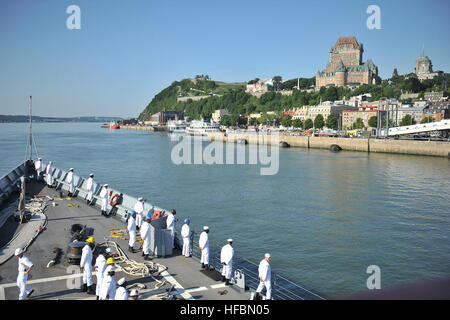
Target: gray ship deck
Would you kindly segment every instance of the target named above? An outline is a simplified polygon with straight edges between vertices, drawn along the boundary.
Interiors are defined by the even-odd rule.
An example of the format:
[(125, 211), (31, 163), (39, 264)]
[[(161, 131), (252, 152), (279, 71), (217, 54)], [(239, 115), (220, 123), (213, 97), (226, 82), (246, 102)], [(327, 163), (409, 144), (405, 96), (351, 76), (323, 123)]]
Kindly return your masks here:
[[(93, 229), (93, 235), (98, 243), (104, 242), (109, 235), (108, 230), (114, 228), (125, 229), (124, 223), (113, 217), (104, 217), (96, 207), (90, 207), (81, 199), (73, 198), (73, 200), (66, 200), (56, 201), (57, 207), (49, 205), (45, 211), (48, 223), (46, 227), (29, 246), (25, 254), (34, 263), (34, 267), (28, 279), (27, 285), (35, 290), (30, 299), (53, 299), (70, 300), (87, 299), (96, 300), (95, 295), (88, 295), (70, 285), (77, 278), (81, 278), (82, 274), (72, 274), (67, 271), (68, 265), (64, 258), (71, 237), (70, 229), (73, 224), (81, 224)], [(219, 281), (214, 280), (203, 273), (199, 262), (192, 258), (186, 258), (180, 254), (179, 250), (175, 250), (172, 256), (160, 258), (155, 258), (151, 261), (167, 266), (167, 271), (162, 273), (156, 279), (168, 281), (164, 288), (175, 285), (177, 299), (226, 300), (248, 300), (251, 293), (240, 291)], [(0, 266), (0, 299), (18, 299), (18, 289), (16, 285), (17, 271), (17, 258), (13, 257)], [(59, 191), (34, 182), (27, 185), (31, 197), (36, 194), (47, 195), (53, 198), (59, 198)], [(136, 276), (126, 275), (122, 272), (118, 272), (115, 277), (116, 281), (125, 276), (129, 284), (137, 282), (145, 284), (150, 288), (154, 287), (154, 280), (150, 277), (143, 278)], [(109, 238), (117, 243), (126, 253), (129, 258), (139, 262), (144, 262), (140, 252), (129, 254), (127, 241), (120, 238)], [(60, 261), (61, 262), (47, 269), (47, 264), (54, 255), (53, 250), (56, 246), (64, 251)], [(12, 222), (4, 224), (3, 228), (11, 228)], [(218, 293), (224, 290), (228, 291), (222, 295)], [(0, 229), (0, 234), (8, 234)], [(147, 295), (140, 298), (152, 298)], [(137, 241), (135, 248), (139, 246)], [(66, 206), (72, 204), (76, 206)]]

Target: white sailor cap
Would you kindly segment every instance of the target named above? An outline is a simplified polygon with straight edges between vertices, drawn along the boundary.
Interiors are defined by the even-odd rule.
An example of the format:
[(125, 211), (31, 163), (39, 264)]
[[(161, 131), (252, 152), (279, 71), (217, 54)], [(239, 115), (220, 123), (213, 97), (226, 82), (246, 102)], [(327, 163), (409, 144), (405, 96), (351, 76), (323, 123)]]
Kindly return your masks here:
[(140, 295), (139, 294), (138, 290), (136, 289), (135, 289), (131, 291), (130, 295), (131, 297), (136, 296)]
[(69, 171), (73, 171), (74, 169), (75, 168), (70, 168)]
[(21, 248), (17, 248), (15, 251), (15, 256), (19, 255), (19, 254), (23, 253), (23, 250)]
[(89, 176), (92, 177), (95, 175), (92, 173), (90, 173)]
[(102, 185), (105, 187), (106, 187), (110, 186), (107, 184)]
[(143, 199), (144, 198), (140, 197), (139, 196), (138, 201), (142, 201)]
[(39, 157), (38, 160), (42, 160), (43, 159)]
[(125, 277), (123, 277), (116, 283), (120, 286), (124, 284), (126, 280)]
[(269, 253), (265, 253), (265, 258), (271, 258), (271, 255)]
[(112, 253), (112, 249), (108, 247), (108, 248), (105, 249), (105, 252), (109, 254), (110, 253)]
[(209, 227), (208, 226), (204, 226), (203, 229), (203, 230), (207, 231), (205, 230), (209, 230)]
[(231, 238), (227, 239), (227, 242), (233, 242), (233, 240), (234, 239)]

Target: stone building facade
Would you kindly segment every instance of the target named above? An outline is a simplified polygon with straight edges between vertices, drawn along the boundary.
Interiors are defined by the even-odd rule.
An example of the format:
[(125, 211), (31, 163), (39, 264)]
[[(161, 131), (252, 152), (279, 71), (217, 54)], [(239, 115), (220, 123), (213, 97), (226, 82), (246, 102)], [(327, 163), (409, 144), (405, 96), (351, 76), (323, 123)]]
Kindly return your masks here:
[(417, 76), (418, 80), (432, 79), (436, 76), (442, 73), (442, 71), (433, 72), (433, 68), (432, 63), (428, 56), (421, 56), (416, 62), (414, 71)]
[(319, 71), (316, 75), (316, 87), (319, 88), (323, 86), (356, 86), (362, 84), (377, 84), (381, 83), (381, 79), (378, 75), (378, 69), (371, 59), (368, 60), (364, 63), (362, 62), (364, 49), (362, 43), (358, 43), (354, 35), (351, 37), (340, 37), (330, 51), (330, 59), (324, 71)]

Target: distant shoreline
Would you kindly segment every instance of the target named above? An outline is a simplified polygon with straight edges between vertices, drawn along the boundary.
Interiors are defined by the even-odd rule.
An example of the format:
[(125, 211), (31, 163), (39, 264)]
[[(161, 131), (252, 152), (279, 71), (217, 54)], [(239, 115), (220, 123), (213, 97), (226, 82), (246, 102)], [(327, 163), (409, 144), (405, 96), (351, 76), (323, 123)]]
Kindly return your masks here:
[[(41, 122), (52, 123), (77, 122), (82, 122), (105, 123), (109, 123), (110, 121), (114, 121), (125, 120), (121, 117), (106, 117), (102, 116), (98, 117), (93, 116), (71, 117), (56, 117), (36, 116), (32, 116), (32, 122), (35, 123)], [(29, 123), (29, 115), (0, 115), (0, 123)]]

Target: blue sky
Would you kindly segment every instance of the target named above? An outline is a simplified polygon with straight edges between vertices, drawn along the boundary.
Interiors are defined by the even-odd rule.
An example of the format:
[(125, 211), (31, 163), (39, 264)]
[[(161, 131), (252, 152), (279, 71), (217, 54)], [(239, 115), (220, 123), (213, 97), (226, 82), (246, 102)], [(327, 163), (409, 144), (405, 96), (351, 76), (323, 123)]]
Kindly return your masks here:
[[(0, 114), (26, 114), (28, 109), (28, 95), (32, 94), (34, 114), (42, 116), (85, 116), (90, 115), (132, 117), (137, 116), (158, 92), (175, 80), (192, 77), (198, 74), (209, 74), (213, 80), (232, 82), (280, 75), (285, 79), (314, 76), (317, 71), (324, 69), (329, 57), (329, 51), (339, 36), (356, 35), (357, 40), (364, 44), (364, 61), (371, 58), (378, 67), (382, 78), (390, 77), (395, 66), (401, 74), (413, 72), (415, 60), (421, 55), (422, 47), (431, 59), (435, 70), (450, 71), (449, 51), (450, 1), (421, 1), (417, 0), (375, 1), (352, 0), (334, 1), (264, 1), (244, 0), (210, 1), (88, 0), (0, 0)], [(81, 30), (68, 30), (66, 8), (73, 3), (81, 8)], [(369, 30), (366, 25), (368, 5), (377, 4), (381, 10), (381, 30)]]

